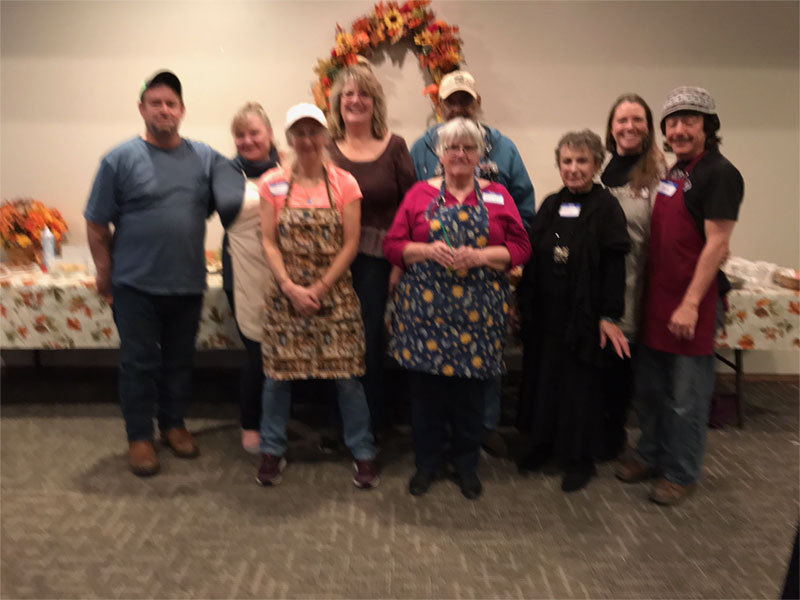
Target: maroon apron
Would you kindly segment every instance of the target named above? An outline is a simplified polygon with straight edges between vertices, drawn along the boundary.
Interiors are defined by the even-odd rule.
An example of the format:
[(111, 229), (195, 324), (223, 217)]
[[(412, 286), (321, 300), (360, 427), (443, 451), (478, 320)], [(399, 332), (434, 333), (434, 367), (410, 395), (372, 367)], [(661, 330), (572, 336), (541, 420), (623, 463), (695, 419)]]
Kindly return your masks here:
[[(694, 338), (690, 340), (676, 338), (668, 329), (670, 318), (681, 302), (694, 274), (705, 240), (685, 204), (684, 187), (686, 177), (675, 179), (664, 179), (659, 187), (652, 214), (648, 270), (648, 289), (645, 311), (643, 342), (649, 347), (660, 351), (683, 355), (711, 355), (713, 350), (718, 288), (716, 276), (699, 305)], [(687, 176), (703, 156), (703, 152), (689, 163), (685, 170)], [(673, 185), (674, 193), (668, 194)]]

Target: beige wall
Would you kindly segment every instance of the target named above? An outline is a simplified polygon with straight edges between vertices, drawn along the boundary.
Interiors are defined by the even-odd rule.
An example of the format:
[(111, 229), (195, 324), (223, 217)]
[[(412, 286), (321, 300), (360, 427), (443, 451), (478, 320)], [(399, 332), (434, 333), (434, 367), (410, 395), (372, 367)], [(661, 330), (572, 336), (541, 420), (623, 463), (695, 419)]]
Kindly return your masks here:
[[(741, 169), (746, 182), (746, 196), (733, 241), (734, 254), (799, 267), (800, 186), (798, 180), (798, 2), (441, 2), (432, 6), (439, 16), (461, 27), (467, 66), (477, 78), (484, 99), (485, 121), (500, 128), (518, 144), (540, 199), (561, 186), (553, 162), (553, 147), (562, 132), (588, 126), (602, 133), (610, 104), (621, 91), (637, 91), (658, 111), (668, 90), (680, 84), (704, 85), (715, 96), (721, 116), (724, 153)], [(158, 68), (172, 68), (183, 80), (187, 112), (182, 133), (233, 154), (228, 128), (231, 114), (248, 99), (262, 102), (280, 132), (284, 112), (294, 102), (311, 99), (312, 66), (332, 48), (335, 23), (346, 25), (371, 9), (372, 2), (1, 2), (0, 192), (3, 198), (30, 194), (62, 209), (77, 243), (85, 241), (81, 214), (100, 157), (112, 146), (143, 131), (135, 104), (142, 80)], [(421, 91), (426, 83), (413, 54), (402, 47), (379, 53), (377, 70), (389, 97), (390, 126), (410, 143), (421, 133), (431, 114)], [(755, 353), (747, 357), (748, 372), (798, 372), (798, 354)], [(210, 224), (207, 247), (218, 247), (221, 230), (216, 220)]]

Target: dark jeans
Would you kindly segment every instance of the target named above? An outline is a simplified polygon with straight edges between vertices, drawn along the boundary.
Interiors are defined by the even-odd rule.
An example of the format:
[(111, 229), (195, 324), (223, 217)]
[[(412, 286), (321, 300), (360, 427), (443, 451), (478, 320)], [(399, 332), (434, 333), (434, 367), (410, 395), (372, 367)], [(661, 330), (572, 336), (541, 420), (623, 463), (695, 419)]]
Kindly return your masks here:
[[(246, 351), (247, 357), (240, 374), (240, 416), (242, 429), (260, 431), (262, 394), (264, 382), (263, 364), (260, 341), (256, 341), (246, 337), (238, 327), (237, 322), (237, 329)], [(235, 315), (235, 308), (232, 290), (225, 290), (231, 309)]]
[(152, 295), (127, 286), (113, 286), (113, 314), (120, 338), (119, 398), (129, 441), (153, 439), (153, 416), (157, 416), (159, 429), (164, 430), (184, 426), (184, 418), (191, 392), (191, 370), (203, 299), (203, 295)]
[(460, 476), (468, 476), (476, 473), (484, 430), (483, 425), (484, 401), (488, 381), (468, 378), (453, 377), (408, 371), (409, 392), (412, 404), (412, 434), (416, 468), (434, 474), (442, 467), (445, 423), (449, 422), (451, 431), (451, 445), (453, 467)]
[(351, 265), (354, 289), (360, 301), (365, 334), (366, 350), (365, 358), (366, 366), (366, 373), (361, 379), (366, 395), (374, 430), (382, 430), (390, 425), (389, 412), (386, 403), (388, 396), (384, 387), (384, 368), (386, 353), (385, 329), (384, 318), (388, 297), (388, 287), (391, 265), (387, 260), (359, 253)]

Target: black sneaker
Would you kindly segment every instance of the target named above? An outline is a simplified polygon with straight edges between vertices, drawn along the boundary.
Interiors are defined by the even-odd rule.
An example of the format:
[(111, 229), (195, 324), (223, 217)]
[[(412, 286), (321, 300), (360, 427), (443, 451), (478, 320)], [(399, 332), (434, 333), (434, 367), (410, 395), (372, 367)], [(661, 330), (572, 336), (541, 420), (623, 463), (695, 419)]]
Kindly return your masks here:
[(596, 468), (592, 462), (577, 465), (573, 465), (567, 468), (563, 476), (561, 488), (563, 492), (571, 492), (578, 491), (586, 486), (592, 477), (597, 474)]
[(457, 475), (456, 480), (459, 485), (462, 495), (469, 500), (475, 500), (482, 494), (482, 485), (477, 475), (473, 473), (473, 474), (462, 476)]
[(409, 494), (416, 496), (420, 496), (426, 493), (430, 487), (434, 479), (434, 474), (418, 469), (409, 482)]
[(517, 464), (519, 473), (524, 475), (538, 471), (544, 467), (552, 457), (552, 453), (548, 450), (541, 448), (535, 448), (519, 460)]

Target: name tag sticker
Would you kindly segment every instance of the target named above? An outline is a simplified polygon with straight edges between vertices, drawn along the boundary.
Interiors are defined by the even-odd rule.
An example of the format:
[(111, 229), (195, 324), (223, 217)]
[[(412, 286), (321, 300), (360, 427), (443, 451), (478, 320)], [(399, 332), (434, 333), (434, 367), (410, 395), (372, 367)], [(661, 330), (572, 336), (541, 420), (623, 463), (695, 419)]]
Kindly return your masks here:
[(670, 197), (674, 195), (677, 190), (677, 186), (671, 182), (662, 180), (659, 184), (657, 190), (659, 194)]
[(559, 208), (559, 216), (563, 218), (576, 218), (580, 216), (581, 210), (581, 204), (573, 203), (563, 203)]
[(483, 192), (483, 199), (485, 203), (488, 203), (500, 205), (504, 205), (504, 198), (501, 194), (494, 192)]
[(270, 183), (269, 185), (270, 193), (274, 196), (282, 196), (288, 193), (288, 181), (277, 181), (279, 182)]

